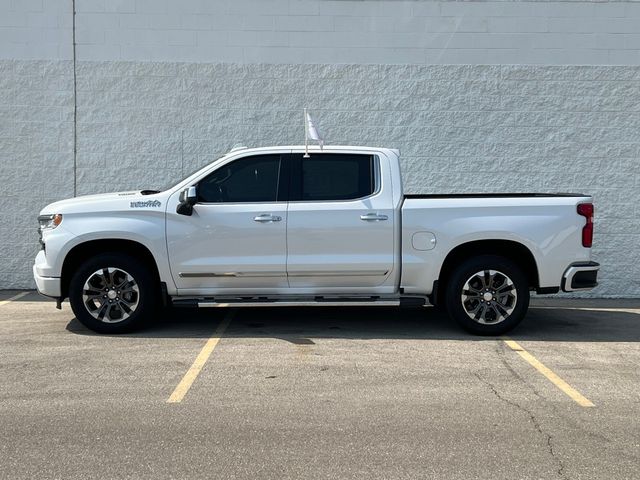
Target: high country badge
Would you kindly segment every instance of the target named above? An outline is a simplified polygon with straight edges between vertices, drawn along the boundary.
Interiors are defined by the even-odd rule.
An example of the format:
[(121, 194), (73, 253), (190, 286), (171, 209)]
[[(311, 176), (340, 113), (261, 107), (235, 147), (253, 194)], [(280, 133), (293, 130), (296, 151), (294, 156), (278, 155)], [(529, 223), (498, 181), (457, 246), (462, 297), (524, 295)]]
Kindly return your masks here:
[(161, 206), (161, 202), (157, 200), (149, 200), (145, 201), (138, 201), (130, 202), (130, 208), (138, 208), (155, 207), (159, 207)]

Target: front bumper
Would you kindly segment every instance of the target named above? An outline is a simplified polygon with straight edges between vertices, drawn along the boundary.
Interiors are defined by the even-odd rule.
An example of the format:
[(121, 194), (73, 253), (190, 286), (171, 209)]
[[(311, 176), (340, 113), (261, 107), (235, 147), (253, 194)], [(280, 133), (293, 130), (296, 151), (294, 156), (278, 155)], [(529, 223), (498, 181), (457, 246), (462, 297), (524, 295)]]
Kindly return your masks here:
[(37, 256), (35, 263), (33, 266), (33, 274), (38, 292), (46, 296), (57, 298), (61, 297), (61, 277), (55, 277), (45, 276), (40, 273), (47, 267), (44, 251), (40, 251)]
[(563, 291), (568, 292), (589, 290), (597, 286), (597, 276), (600, 265), (596, 262), (589, 261), (591, 262), (580, 262), (572, 264), (568, 267), (563, 276), (561, 286)]

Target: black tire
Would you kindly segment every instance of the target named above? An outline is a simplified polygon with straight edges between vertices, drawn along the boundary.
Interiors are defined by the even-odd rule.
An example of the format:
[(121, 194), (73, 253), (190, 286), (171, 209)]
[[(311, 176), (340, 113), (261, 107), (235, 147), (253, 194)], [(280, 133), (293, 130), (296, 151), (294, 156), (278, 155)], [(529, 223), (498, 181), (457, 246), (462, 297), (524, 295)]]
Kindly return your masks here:
[[(481, 255), (466, 260), (453, 270), (447, 283), (445, 294), (445, 303), (448, 315), (466, 330), (474, 334), (494, 336), (501, 335), (511, 330), (523, 320), (528, 309), (530, 296), (528, 283), (525, 274), (512, 260), (496, 255)], [(495, 295), (491, 299), (488, 298), (489, 294)], [(485, 287), (488, 282), (490, 289)], [(468, 281), (469, 288), (465, 290)], [(495, 274), (491, 275), (492, 270)]]
[[(99, 333), (115, 334), (128, 332), (138, 329), (151, 319), (160, 303), (160, 291), (158, 281), (146, 265), (135, 258), (125, 254), (115, 253), (103, 253), (95, 256), (82, 263), (76, 271), (71, 279), (69, 287), (69, 299), (71, 307), (77, 319), (89, 329)], [(93, 315), (100, 315), (104, 303), (109, 301), (105, 294), (94, 300), (89, 300), (85, 305), (85, 282), (90, 282), (92, 297), (98, 297), (95, 293), (100, 290), (100, 275), (94, 275), (107, 269), (101, 278), (109, 278), (113, 287), (113, 296), (118, 294), (116, 288), (118, 284), (122, 285), (123, 298), (117, 297), (113, 299), (114, 305), (104, 305), (104, 311), (108, 311), (107, 315), (103, 314), (103, 319), (97, 318)], [(89, 308), (99, 305), (92, 313)], [(131, 278), (136, 285), (131, 285)], [(107, 294), (107, 288), (105, 288), (103, 293)], [(128, 294), (127, 300), (123, 297)], [(130, 275), (125, 277), (122, 273)], [(129, 291), (124, 293), (126, 287)], [(130, 312), (124, 312), (128, 308)], [(105, 283), (103, 287), (108, 287)]]

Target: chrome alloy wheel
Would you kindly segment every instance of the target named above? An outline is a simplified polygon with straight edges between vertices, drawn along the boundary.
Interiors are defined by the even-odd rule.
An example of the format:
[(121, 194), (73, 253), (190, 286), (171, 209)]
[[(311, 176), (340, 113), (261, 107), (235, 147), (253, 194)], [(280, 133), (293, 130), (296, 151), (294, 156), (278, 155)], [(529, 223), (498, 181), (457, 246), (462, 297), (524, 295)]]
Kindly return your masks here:
[(137, 308), (139, 301), (139, 288), (134, 278), (124, 270), (117, 268), (110, 267), (98, 270), (89, 276), (83, 287), (83, 303), (88, 312), (95, 318), (106, 323), (116, 323), (126, 320)]
[(480, 324), (497, 324), (505, 320), (513, 311), (517, 302), (517, 293), (513, 281), (504, 273), (494, 270), (485, 270), (474, 273), (464, 284), (461, 296), (462, 305), (469, 318)]

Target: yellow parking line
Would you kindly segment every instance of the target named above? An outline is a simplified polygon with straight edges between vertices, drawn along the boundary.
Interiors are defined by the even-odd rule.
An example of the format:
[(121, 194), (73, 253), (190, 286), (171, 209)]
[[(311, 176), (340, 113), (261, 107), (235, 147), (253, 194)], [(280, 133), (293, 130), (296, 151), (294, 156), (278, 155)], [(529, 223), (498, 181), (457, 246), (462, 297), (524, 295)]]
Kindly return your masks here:
[(516, 352), (526, 361), (537, 370), (562, 391), (582, 407), (594, 407), (594, 404), (567, 383), (550, 369), (543, 364), (516, 342), (510, 339), (505, 339), (504, 341), (506, 345)]
[(0, 301), (0, 306), (2, 306), (9, 303), (13, 301), (21, 298), (29, 294), (31, 292), (21, 292), (21, 293), (9, 298), (6, 300)]
[(218, 326), (213, 335), (207, 341), (191, 366), (166, 402), (169, 403), (180, 403), (188, 392), (191, 386), (194, 382), (207, 361), (209, 357), (217, 345), (224, 332), (235, 314), (235, 311), (229, 311)]

